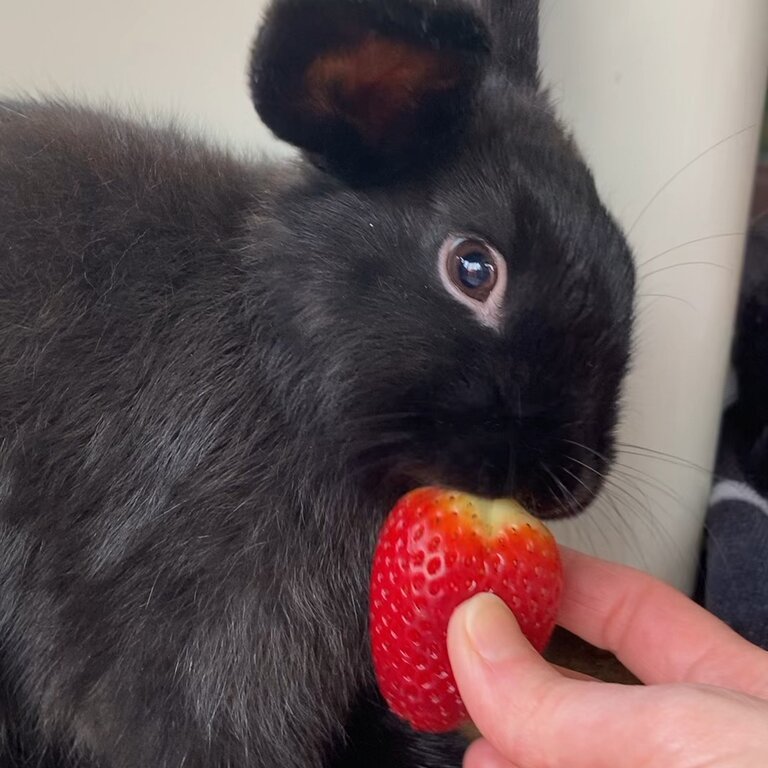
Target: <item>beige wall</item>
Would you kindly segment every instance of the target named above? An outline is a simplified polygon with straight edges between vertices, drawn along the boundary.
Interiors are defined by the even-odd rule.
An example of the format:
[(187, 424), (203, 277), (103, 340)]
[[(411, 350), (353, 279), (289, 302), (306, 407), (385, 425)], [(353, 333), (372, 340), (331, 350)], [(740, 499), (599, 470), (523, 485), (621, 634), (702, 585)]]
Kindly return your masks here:
[[(620, 454), (609, 492), (592, 514), (594, 525), (566, 524), (558, 537), (645, 567), (681, 586), (689, 588), (695, 571), (702, 518), (706, 506), (724, 382), (757, 147), (768, 60), (768, 1), (754, 0), (550, 0), (543, 15), (545, 69), (560, 110), (572, 127), (595, 172), (603, 196), (630, 234), (640, 273), (635, 364), (628, 386), (624, 423), (618, 438), (629, 445)], [(642, 446), (675, 458), (653, 455), (629, 446)], [(621, 508), (618, 518), (610, 501)]]
[(0, 0), (0, 93), (6, 94), (22, 90), (53, 93), (137, 108), (183, 118), (225, 143), (247, 147), (266, 145), (274, 149), (276, 145), (259, 122), (248, 99), (246, 75), (247, 56), (252, 37), (265, 3), (261, 0), (225, 0), (215, 3), (180, 0), (23, 0)]
[[(569, 122), (594, 168), (602, 192), (619, 219), (630, 228), (641, 271), (636, 364), (628, 389), (623, 441), (679, 457), (681, 461), (638, 456), (632, 447), (621, 453), (610, 495), (597, 505), (589, 520), (557, 526), (560, 539), (647, 568), (682, 587), (690, 585), (708, 487), (707, 469), (712, 461), (742, 243), (748, 200), (768, 51), (768, 1), (752, 0), (544, 0), (542, 18), (545, 71), (558, 107)], [(248, 102), (244, 76), (247, 50), (262, 5), (252, 0), (226, 0), (217, 4), (172, 0), (0, 0), (0, 92), (37, 89), (177, 115), (223, 141), (240, 147), (275, 146), (258, 122)], [(661, 255), (676, 245), (715, 236)], [(703, 260), (719, 266), (674, 265)], [(611, 500), (621, 508), (620, 518), (611, 508)]]

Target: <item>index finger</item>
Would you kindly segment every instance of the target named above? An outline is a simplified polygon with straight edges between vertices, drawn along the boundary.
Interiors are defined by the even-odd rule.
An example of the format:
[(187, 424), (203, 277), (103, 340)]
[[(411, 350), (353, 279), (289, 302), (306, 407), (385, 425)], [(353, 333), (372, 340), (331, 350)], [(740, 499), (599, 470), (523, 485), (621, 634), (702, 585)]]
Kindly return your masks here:
[(727, 687), (768, 699), (768, 654), (739, 636), (722, 622), (681, 593), (660, 581), (640, 571), (604, 561), (561, 547), (565, 576), (565, 587), (558, 623), (593, 645), (610, 651), (641, 680), (648, 684), (667, 682), (692, 682)]

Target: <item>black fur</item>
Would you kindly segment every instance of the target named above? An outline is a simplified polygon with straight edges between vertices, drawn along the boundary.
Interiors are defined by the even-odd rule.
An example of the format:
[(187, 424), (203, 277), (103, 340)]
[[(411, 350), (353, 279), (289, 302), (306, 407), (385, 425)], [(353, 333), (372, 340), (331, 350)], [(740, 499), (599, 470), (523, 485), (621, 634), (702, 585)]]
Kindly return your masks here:
[(494, 40), (493, 56), (498, 67), (510, 78), (535, 87), (539, 82), (539, 62), (538, 58), (539, 40), (539, 0), (517, 0), (505, 2), (501, 0), (471, 0), (487, 24)]
[[(483, 66), (458, 140), (407, 176), (346, 180), (307, 164), (247, 166), (171, 129), (157, 129), (64, 104), (0, 103), (0, 705), (6, 736), (0, 764), (90, 768), (318, 768), (459, 766), (463, 741), (416, 734), (383, 710), (372, 679), (366, 628), (368, 572), (377, 529), (395, 498), (418, 483), (442, 483), (488, 494), (515, 494), (543, 515), (573, 513), (591, 498), (610, 455), (619, 389), (627, 365), (634, 277), (628, 247), (598, 199), (592, 179), (531, 79), (511, 68), (497, 36), (495, 53)], [(445, 236), (456, 231), (482, 234), (506, 256), (510, 278), (501, 332), (489, 330), (446, 293), (437, 276), (437, 253)], [(386, 4), (396, 21), (428, 4), (356, 0), (362, 11)], [(325, 7), (324, 0), (278, 0), (267, 24), (281, 24), (281, 6)], [(428, 140), (418, 120), (399, 160)], [(312, 27), (295, 40), (316, 51)], [(276, 27), (262, 36), (286, 40), (292, 30)], [(341, 144), (333, 143), (328, 165), (338, 168)], [(387, 33), (413, 39), (409, 22)], [(518, 46), (510, 14), (506, 45)], [(530, 19), (521, 17), (520, 36), (530, 35)]]

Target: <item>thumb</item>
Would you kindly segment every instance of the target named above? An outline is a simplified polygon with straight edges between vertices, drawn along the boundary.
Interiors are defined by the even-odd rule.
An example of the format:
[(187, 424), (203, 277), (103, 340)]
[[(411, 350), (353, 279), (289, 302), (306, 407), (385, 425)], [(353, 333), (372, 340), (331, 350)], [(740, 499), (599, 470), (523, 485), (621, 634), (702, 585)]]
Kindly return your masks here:
[(574, 680), (561, 676), (535, 651), (522, 634), (512, 614), (501, 600), (491, 594), (480, 594), (456, 609), (449, 625), (448, 648), (453, 671), (462, 697), (472, 719), (488, 742), (512, 764), (533, 768), (556, 765), (566, 768), (593, 768), (653, 764), (654, 738), (649, 739), (648, 728), (653, 725), (641, 716), (659, 705), (639, 696), (645, 689)]

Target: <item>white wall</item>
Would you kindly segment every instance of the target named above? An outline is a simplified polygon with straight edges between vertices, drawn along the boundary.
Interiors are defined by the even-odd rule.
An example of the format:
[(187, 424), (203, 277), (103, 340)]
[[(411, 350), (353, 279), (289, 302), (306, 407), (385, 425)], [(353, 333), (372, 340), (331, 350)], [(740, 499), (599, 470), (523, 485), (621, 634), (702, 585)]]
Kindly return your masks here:
[[(545, 71), (560, 110), (572, 127), (594, 171), (603, 197), (625, 227), (636, 254), (640, 278), (635, 363), (628, 387), (624, 423), (618, 440), (628, 445), (621, 453), (607, 495), (592, 514), (594, 526), (565, 524), (557, 537), (646, 567), (679, 586), (689, 587), (693, 577), (714, 452), (756, 153), (768, 62), (768, 1), (752, 0), (544, 0), (542, 19)], [(620, 505), (623, 519), (618, 521), (610, 502)]]
[(266, 146), (273, 150), (282, 148), (259, 122), (248, 98), (246, 68), (249, 49), (265, 0), (223, 0), (215, 4), (183, 0), (65, 0), (0, 0), (0, 93), (8, 95), (18, 90), (58, 94), (142, 109), (185, 119), (221, 141), (239, 147)]
[[(768, 1), (757, 0), (543, 0), (542, 23), (544, 69), (559, 109), (572, 127), (593, 168), (606, 202), (630, 231), (641, 274), (635, 366), (626, 395), (626, 415), (619, 439), (626, 444), (606, 494), (585, 520), (555, 526), (560, 539), (648, 569), (683, 588), (691, 583), (709, 483), (743, 239), (768, 55)], [(252, 0), (229, 0), (213, 5), (175, 0), (134, 0), (131, 4), (98, 0), (0, 0), (0, 93), (35, 90), (109, 101), (182, 117), (219, 140), (240, 147), (263, 146), (282, 151), (258, 123), (247, 98), (245, 65), (249, 43), (263, 3)]]

